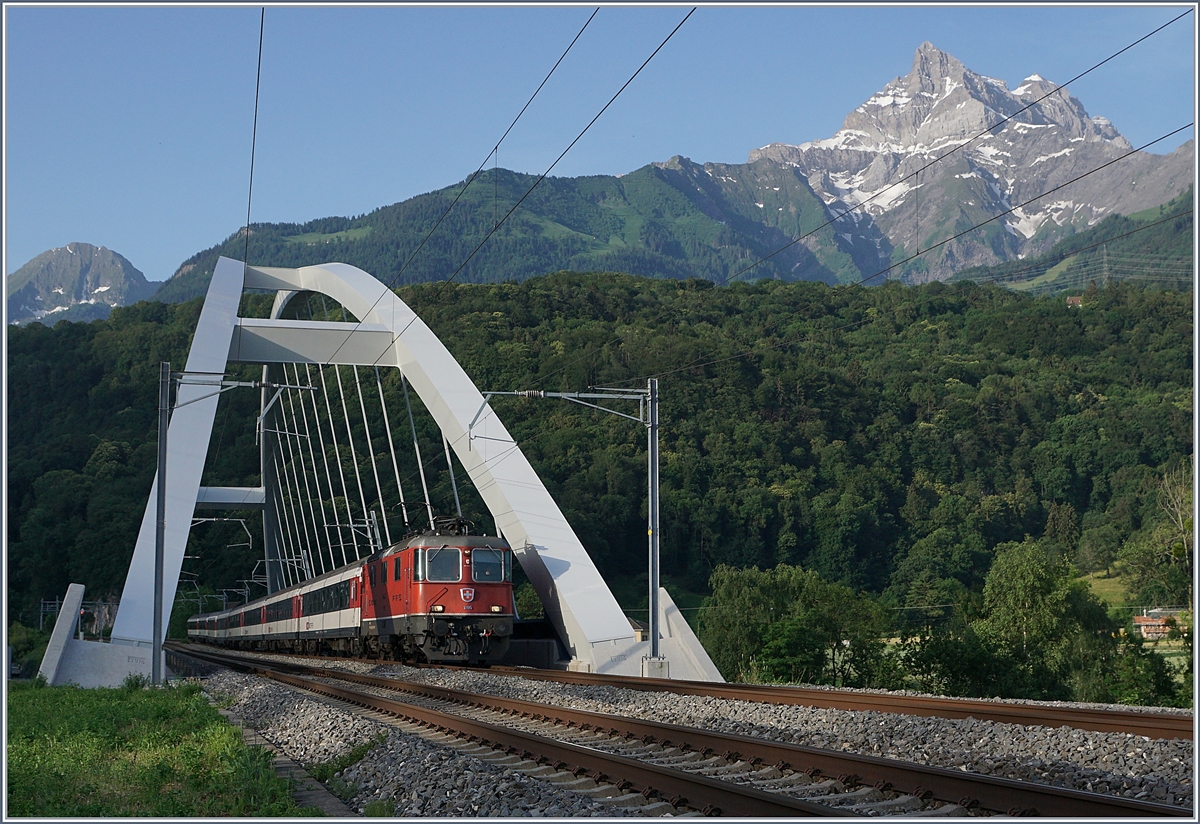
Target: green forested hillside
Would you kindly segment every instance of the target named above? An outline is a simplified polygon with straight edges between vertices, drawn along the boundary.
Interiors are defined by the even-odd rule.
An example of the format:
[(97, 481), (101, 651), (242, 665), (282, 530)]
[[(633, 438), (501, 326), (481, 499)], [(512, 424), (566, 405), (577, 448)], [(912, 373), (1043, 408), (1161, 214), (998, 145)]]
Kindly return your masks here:
[[(797, 170), (764, 161), (744, 165), (696, 164), (684, 158), (649, 165), (625, 175), (544, 179), (455, 279), (464, 283), (516, 281), (558, 270), (589, 271), (607, 270), (678, 279), (692, 277), (720, 281), (824, 224), (828, 218), (824, 205)], [(448, 279), (536, 181), (537, 177), (495, 168), (478, 177), (422, 247), (423, 240), (464, 187), (461, 183), (353, 218), (324, 218), (304, 224), (254, 224), (250, 234), (249, 261), (291, 267), (336, 260), (352, 264), (391, 284), (401, 285)], [(828, 225), (755, 269), (752, 277), (851, 283), (877, 270), (879, 257), (872, 238), (851, 241)], [(180, 301), (202, 295), (219, 254), (242, 260), (246, 236), (242, 232), (188, 259), (156, 295), (157, 300)]]
[[(669, 581), (703, 592), (714, 568), (798, 564), (829, 581), (884, 596), (896, 615), (929, 616), (927, 607), (979, 599), (997, 547), (1029, 537), (1049, 541), (1084, 570), (1104, 568), (1123, 545), (1148, 539), (1162, 519), (1158, 481), (1192, 454), (1191, 295), (1118, 284), (1089, 292), (1082, 308), (971, 283), (834, 289), (822, 284), (767, 281), (718, 289), (700, 280), (663, 281), (621, 275), (560, 273), (515, 283), (406, 286), (399, 293), (432, 326), (483, 391), (644, 385), (646, 376), (660, 375), (662, 399), (663, 567)], [(9, 595), (13, 615), (81, 580), (94, 594), (119, 592), (153, 472), (156, 375), (159, 359), (182, 365), (198, 303), (118, 308), (107, 321), (9, 330)], [(632, 591), (645, 554), (645, 433), (633, 423), (557, 401), (498, 398), (493, 403), (615, 589)], [(222, 397), (205, 483), (255, 483), (258, 469), (252, 425), (258, 394), (234, 390)], [(184, 567), (215, 587), (248, 576), (258, 549), (235, 546), (246, 539), (237, 524), (207, 524), (193, 529), (196, 560)], [(444, 471), (431, 495), (447, 513), (452, 501)], [(429, 418), (421, 419), (422, 441), (434, 456), (441, 451)], [(470, 493), (463, 504), (480, 524), (492, 525)], [(392, 415), (397, 444), (409, 442), (402, 415)]]

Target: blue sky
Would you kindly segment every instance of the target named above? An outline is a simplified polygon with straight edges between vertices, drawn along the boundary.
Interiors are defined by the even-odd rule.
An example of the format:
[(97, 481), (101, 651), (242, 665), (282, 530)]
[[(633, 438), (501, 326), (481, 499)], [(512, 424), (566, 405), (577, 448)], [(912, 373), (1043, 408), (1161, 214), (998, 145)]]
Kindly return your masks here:
[[(104, 245), (126, 256), (152, 280), (166, 279), (189, 256), (226, 238), (245, 222), (260, 6), (21, 6), (5, 5), (5, 273), (12, 272), (40, 252), (75, 241)], [(479, 165), (595, 6), (545, 7), (266, 7), (252, 221), (301, 221), (333, 215), (355, 215), (463, 180)], [(619, 174), (679, 153), (698, 161), (745, 162), (750, 150), (774, 141), (795, 143), (832, 136), (847, 113), (895, 77), (908, 73), (916, 46), (927, 39), (975, 71), (1015, 85), (1031, 73), (1062, 83), (1181, 13), (1187, 7), (1143, 4), (1132, 6), (702, 6), (554, 171), (556, 175)], [(499, 151), (500, 167), (542, 173), (688, 11), (689, 6), (604, 6)], [(1194, 120), (1195, 13), (1069, 87), (1091, 114), (1107, 116), (1136, 147)], [(1166, 153), (1193, 135), (1191, 130), (1153, 150)]]

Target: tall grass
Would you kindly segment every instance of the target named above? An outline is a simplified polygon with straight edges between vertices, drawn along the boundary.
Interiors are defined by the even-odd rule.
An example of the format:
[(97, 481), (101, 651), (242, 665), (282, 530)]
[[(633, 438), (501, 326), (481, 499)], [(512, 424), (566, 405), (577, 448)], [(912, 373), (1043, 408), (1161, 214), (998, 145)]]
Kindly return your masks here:
[(168, 817), (229, 816), (292, 816), (305, 814), (290, 797), (288, 782), (275, 775), (270, 752), (245, 746), (239, 730), (227, 723), (206, 701), (195, 684), (149, 690), (132, 680), (120, 689), (93, 689), (11, 683), (8, 698), (8, 811), (10, 816), (65, 817), (159, 816)]

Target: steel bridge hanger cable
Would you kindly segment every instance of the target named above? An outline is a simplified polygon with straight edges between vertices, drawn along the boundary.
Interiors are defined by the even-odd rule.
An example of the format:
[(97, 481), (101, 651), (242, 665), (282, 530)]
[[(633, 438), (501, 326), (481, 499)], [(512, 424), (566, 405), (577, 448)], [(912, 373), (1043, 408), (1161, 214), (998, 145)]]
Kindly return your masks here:
[[(359, 556), (356, 532), (353, 528), (353, 516), (350, 506), (350, 499), (339, 447), (331, 402), (329, 398), (324, 368), (319, 368), (318, 373), (321, 380), (322, 388), (335, 456), (335, 462), (339, 471), (340, 484), (343, 492), (342, 498), (345, 509), (347, 521), (346, 525), (338, 524), (338, 538), (343, 557), (344, 563), (348, 563), (345, 542), (342, 530), (343, 526), (349, 527), (352, 544), (356, 561)], [(337, 515), (336, 504), (335, 505), (335, 515)]]
[(385, 431), (387, 435), (388, 446), (393, 466), (405, 532), (409, 532), (410, 526), (409, 515), (401, 481), (400, 474), (386, 403), (379, 366), (374, 367), (374, 369), (383, 415)]
[(372, 471), (375, 484), (376, 500), (382, 513), (383, 531), (387, 547), (392, 544), (390, 529), (386, 515), (386, 510), (383, 503), (383, 495), (372, 437), (361, 384), (357, 370), (357, 365), (352, 366), (355, 379), (355, 385), (362, 417)]
[[(308, 415), (302, 395), (299, 400), (300, 417), (303, 421), (305, 436), (307, 442), (317, 502), (321, 517), (321, 532), (317, 533), (324, 536), (327, 547), (330, 551), (330, 558), (331, 568), (337, 567), (328, 538), (329, 534), (329, 523), (326, 515), (325, 504), (321, 487), (319, 467), (316, 460), (313, 434), (309, 424)], [(299, 383), (298, 364), (292, 364), (294, 378), (294, 382)], [(314, 512), (313, 517), (313, 530), (317, 532), (317, 524)], [(312, 508), (312, 494), (310, 489), (309, 496), (310, 511)], [(325, 564), (323, 552), (320, 556), (323, 569)], [(285, 379), (287, 375), (286, 363), (284, 369)], [(328, 475), (328, 464), (326, 460), (326, 472)], [(322, 453), (324, 458), (324, 448), (322, 443)], [(293, 406), (293, 417), (295, 417), (295, 411)], [(320, 536), (317, 545), (321, 544)], [(307, 473), (305, 477), (307, 488)]]
[(435, 528), (434, 518), (426, 479), (424, 471), (410, 398), (407, 386), (406, 376), (401, 370), (401, 380), (413, 439), (413, 443), (424, 496), (424, 502), (426, 506), (431, 529)]
[[(391, 280), (386, 284), (389, 291), (393, 289), (401, 276), (472, 184), (479, 176), (489, 160), (498, 153), (499, 146), (512, 130), (592, 21), (599, 10), (598, 6), (579, 31), (497, 142), (475, 171), (467, 179), (453, 201), (449, 204)], [(349, 335), (330, 356), (331, 361), (349, 339)], [(371, 311), (375, 308), (382, 296), (372, 304)]]
[[(322, 574), (326, 571), (324, 556), (320, 551), (321, 541), (321, 532), (318, 525), (313, 499), (312, 486), (309, 481), (309, 471), (305, 468), (304, 453), (304, 446), (300, 442), (301, 437), (306, 441), (312, 466), (312, 473), (315, 481), (317, 474), (317, 468), (312, 448), (312, 442), (308, 431), (307, 418), (304, 419), (305, 433), (301, 434), (299, 428), (298, 417), (296, 413), (296, 404), (293, 397), (295, 390), (288, 390), (288, 408), (291, 412), (292, 426), (296, 433), (297, 443), (297, 454), (308, 506), (308, 514), (311, 521), (311, 532), (314, 537), (315, 553), (320, 562)], [(286, 380), (287, 372), (287, 364), (283, 364), (283, 370)], [(303, 401), (301, 397), (300, 408), (303, 414)], [(324, 509), (322, 504), (322, 521), (324, 521)]]
[[(369, 523), (369, 512), (361, 478), (361, 474), (345, 397), (345, 391), (342, 380), (339, 366), (335, 365), (334, 369), (338, 387), (351, 457), (364, 523)], [(350, 528), (353, 534), (356, 530), (352, 519)], [(368, 538), (368, 549), (373, 544)], [(371, 554), (374, 550), (370, 550), (367, 554)]]

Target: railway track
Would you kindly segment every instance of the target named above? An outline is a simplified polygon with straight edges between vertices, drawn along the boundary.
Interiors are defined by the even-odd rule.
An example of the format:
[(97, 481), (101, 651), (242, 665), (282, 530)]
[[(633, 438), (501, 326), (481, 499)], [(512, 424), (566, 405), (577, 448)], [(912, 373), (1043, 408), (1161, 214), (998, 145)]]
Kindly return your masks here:
[(435, 728), (441, 733), (462, 736), (494, 758), (574, 782), (570, 789), (622, 798), (638, 793), (664, 809), (744, 816), (852, 815), (914, 814), (918, 815), (1033, 814), (1076, 817), (1191, 816), (1189, 809), (939, 768), (558, 707), (285, 662), (188, 649), (185, 653)]
[(509, 675), (568, 684), (605, 686), (786, 705), (797, 705), (853, 711), (869, 711), (954, 719), (970, 718), (1029, 726), (1065, 726), (1101, 732), (1117, 732), (1156, 738), (1193, 740), (1194, 715), (1186, 714), (1009, 703), (969, 699), (876, 693), (770, 685), (727, 684), (620, 676), (511, 667), (492, 667), (475, 671)]
[[(418, 668), (442, 669), (503, 675), (570, 685), (605, 686), (644, 691), (861, 712), (878, 712), (950, 719), (973, 719), (1027, 726), (1068, 727), (1099, 732), (1112, 732), (1143, 736), (1154, 739), (1194, 740), (1194, 714), (1001, 702), (971, 699), (770, 685), (734, 684), (646, 678), (518, 667), (495, 666), (487, 668), (449, 667), (422, 663)], [(345, 662), (346, 658), (331, 656), (305, 656), (311, 659)]]

